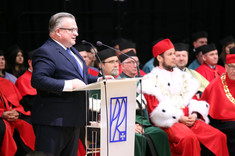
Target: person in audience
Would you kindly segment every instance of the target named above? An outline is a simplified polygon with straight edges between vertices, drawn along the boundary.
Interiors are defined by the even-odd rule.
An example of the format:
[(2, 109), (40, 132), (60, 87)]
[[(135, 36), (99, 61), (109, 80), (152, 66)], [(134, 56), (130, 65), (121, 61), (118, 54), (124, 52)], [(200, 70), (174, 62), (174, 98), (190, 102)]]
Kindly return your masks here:
[[(116, 77), (119, 73), (119, 60), (114, 50), (107, 48), (109, 49), (105, 49), (98, 52), (96, 58), (97, 56), (99, 57), (101, 61), (98, 65), (99, 69), (99, 73), (98, 76), (101, 77), (103, 76), (103, 74), (108, 77), (109, 76)], [(97, 99), (100, 99), (100, 90), (91, 90), (90, 93), (90, 95), (96, 94), (98, 95)], [(105, 73), (102, 73), (102, 69), (103, 71)]]
[(88, 54), (89, 47), (85, 45), (81, 44), (76, 45), (74, 46), (83, 58), (85, 61), (88, 68), (88, 73), (94, 76), (97, 76), (99, 74), (99, 70), (96, 68), (92, 66), (90, 66), (92, 61), (90, 57), (89, 56), (89, 52)]
[[(120, 50), (119, 45), (120, 43), (126, 40), (128, 39), (126, 39), (121, 37), (119, 38), (113, 39), (110, 43), (110, 45), (114, 48), (118, 50)], [(116, 53), (117, 57), (119, 54)]]
[[(32, 125), (30, 123), (30, 112), (28, 111), (26, 112), (20, 103), (22, 97), (18, 90), (12, 82), (6, 79), (2, 78), (0, 78), (0, 115), (1, 117), (0, 122), (1, 136), (3, 135), (3, 137), (1, 137), (1, 145), (0, 155), (3, 156), (14, 156), (16, 153), (20, 155), (25, 155), (29, 152), (34, 150), (35, 141), (35, 137)], [(17, 152), (17, 148), (22, 150)], [(15, 132), (16, 134), (18, 133), (17, 137), (15, 137)], [(13, 136), (13, 132), (14, 134), (14, 139)]]
[[(172, 43), (169, 39), (164, 39), (153, 46), (153, 55), (155, 59), (155, 68), (148, 74), (143, 77), (142, 82), (142, 92), (144, 95), (147, 102), (147, 108), (150, 118), (150, 119), (154, 126), (158, 126), (164, 130), (167, 133), (170, 144), (171, 152), (172, 155), (193, 156), (199, 156), (201, 151), (200, 143), (206, 147), (208, 151), (214, 154), (214, 155), (221, 156), (229, 155), (226, 142), (227, 140), (226, 135), (217, 129), (209, 125), (208, 113), (209, 109), (209, 104), (204, 101), (198, 101), (195, 96), (200, 86), (199, 82), (191, 75), (175, 67), (176, 65), (175, 49)], [(139, 93), (140, 91), (140, 87), (138, 87)]]
[(151, 70), (155, 67), (153, 66), (154, 58), (151, 58), (150, 60), (145, 63), (142, 69), (146, 74), (151, 72)]
[(225, 66), (226, 62), (226, 54), (227, 56), (230, 52), (230, 49), (234, 47), (235, 47), (235, 41), (234, 37), (230, 35), (231, 36), (228, 36), (222, 39), (220, 42), (222, 46), (222, 50), (219, 56), (219, 59), (218, 64), (222, 66)]
[(210, 105), (209, 116), (211, 117), (210, 122), (210, 123), (213, 127), (217, 128), (223, 132), (227, 135), (227, 143), (230, 156), (235, 155), (235, 113), (234, 115), (235, 109), (235, 50), (233, 54), (233, 52), (227, 55), (226, 56), (226, 63), (225, 65), (226, 73), (224, 73), (219, 77), (212, 81), (203, 93), (201, 98), (202, 100), (206, 100)]
[[(135, 43), (131, 41), (126, 39), (122, 39), (120, 43), (119, 44), (119, 48), (122, 53), (116, 51), (116, 55), (118, 56), (122, 54), (123, 53), (125, 53), (131, 50), (133, 50), (136, 55), (136, 45)], [(143, 70), (140, 69), (140, 75), (142, 75), (142, 76), (146, 74)], [(119, 74), (123, 73), (122, 72), (122, 70), (119, 64)]]
[(28, 51), (28, 65), (29, 67), (27, 71), (26, 69), (26, 72), (18, 78), (15, 84), (18, 89), (19, 90), (22, 97), (23, 97), (21, 101), (22, 106), (23, 106), (25, 111), (31, 111), (34, 101), (35, 97), (37, 93), (36, 89), (31, 86), (31, 79), (33, 70), (32, 63), (32, 58), (34, 51), (30, 51), (29, 53)]
[(88, 58), (89, 62), (89, 67), (92, 67), (96, 69), (96, 71), (98, 67), (97, 66), (97, 61), (95, 53), (99, 52), (98, 51), (96, 47), (95, 46), (91, 47), (93, 46), (88, 46), (87, 44), (87, 52), (88, 56), (89, 60)]
[(196, 71), (202, 75), (204, 77), (210, 82), (214, 79), (220, 76), (225, 72), (225, 68), (217, 64), (218, 62), (218, 52), (216, 48), (215, 44), (211, 43), (211, 44), (201, 47), (201, 51), (202, 49), (204, 63), (197, 68)]
[[(199, 31), (197, 32), (196, 32), (192, 34), (193, 48), (192, 52), (190, 52), (189, 61), (190, 64), (189, 64), (188, 68), (191, 69), (196, 70), (202, 63), (203, 65), (202, 52), (200, 52), (194, 53), (196, 52), (196, 48), (197, 48), (203, 45), (207, 45), (208, 41), (208, 36), (207, 32), (203, 31)], [(192, 60), (193, 59), (195, 60)]]
[[(167, 135), (166, 134), (163, 130), (158, 127), (153, 126), (148, 120), (148, 116), (146, 112), (146, 104), (144, 104), (145, 99), (143, 95), (141, 99), (141, 94), (137, 94), (136, 114), (135, 135), (135, 156), (152, 155), (157, 155), (164, 156), (171, 155), (170, 153), (170, 149)], [(136, 61), (138, 64), (139, 60), (138, 58), (133, 50), (129, 50), (131, 51), (124, 53), (129, 56), (133, 58), (133, 59), (130, 58), (123, 54), (119, 55), (119, 59), (121, 62), (122, 73), (118, 76), (118, 79), (127, 78), (131, 78), (138, 77), (137, 72), (137, 66)], [(147, 143), (150, 150), (151, 151), (145, 149), (147, 149)], [(136, 62), (133, 60), (134, 58)], [(143, 149), (142, 147), (143, 144)]]
[(119, 60), (117, 56), (116, 55), (115, 51), (111, 49), (105, 49), (103, 50), (98, 52), (97, 54), (101, 61), (101, 63), (99, 63), (99, 67), (100, 71), (98, 76), (102, 76), (102, 68), (103, 66), (104, 75), (110, 75), (114, 77), (116, 77), (119, 73)]
[[(125, 39), (121, 40), (121, 42), (119, 43), (119, 47), (120, 51), (122, 51), (124, 53), (129, 52), (127, 51), (133, 50), (135, 54), (136, 52), (136, 43), (133, 42), (133, 41), (126, 39)], [(118, 55), (116, 56), (122, 55), (120, 53), (115, 53)]]
[(10, 80), (11, 82), (15, 84), (15, 83), (17, 79), (15, 76), (7, 72), (6, 73), (5, 67), (6, 69), (6, 60), (4, 54), (4, 52), (0, 50), (0, 77)]
[(175, 50), (176, 62), (176, 66), (181, 70), (190, 74), (195, 78), (197, 79), (200, 84), (200, 88), (197, 90), (201, 93), (202, 93), (209, 83), (210, 82), (206, 80), (208, 79), (206, 79), (200, 74), (196, 71), (192, 69), (187, 68), (188, 61), (188, 57), (189, 45), (184, 43), (176, 43), (175, 45), (174, 43)]
[(24, 56), (23, 52), (18, 46), (14, 45), (15, 46), (11, 46), (8, 50), (7, 65), (7, 66), (6, 70), (10, 73), (17, 77), (17, 78), (23, 74), (27, 69), (25, 66), (24, 62), (25, 60), (24, 61)]

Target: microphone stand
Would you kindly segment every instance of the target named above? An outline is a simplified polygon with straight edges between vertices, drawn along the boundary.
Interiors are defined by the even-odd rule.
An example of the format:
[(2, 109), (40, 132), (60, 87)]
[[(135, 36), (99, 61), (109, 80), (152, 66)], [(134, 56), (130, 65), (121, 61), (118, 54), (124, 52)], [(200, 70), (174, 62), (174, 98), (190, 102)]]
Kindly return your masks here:
[[(108, 120), (108, 112), (107, 97), (107, 89), (104, 72), (102, 62), (96, 51), (96, 49), (93, 44), (84, 40), (82, 40), (82, 44), (89, 44), (92, 48), (93, 49), (96, 56), (101, 65), (101, 69), (102, 75), (104, 86), (105, 101), (106, 109), (106, 122), (107, 120), (106, 124), (108, 125), (109, 121)], [(108, 135), (109, 133), (109, 127), (107, 126), (107, 135), (106, 133), (107, 137), (106, 135), (107, 139), (107, 156), (109, 156), (109, 143), (108, 145), (109, 139)]]
[(119, 53), (124, 55), (128, 57), (129, 58), (130, 58), (135, 61), (135, 62), (137, 66), (138, 77), (141, 77), (140, 72), (139, 64), (137, 62), (134, 58), (124, 53), (119, 50), (105, 44), (100, 41), (98, 41), (95, 43), (99, 46), (104, 46), (111, 49), (116, 51), (119, 52)]
[[(128, 57), (129, 58), (130, 58), (135, 61), (136, 65), (137, 65), (138, 77), (141, 77), (140, 72), (139, 64), (137, 62), (134, 58), (124, 53), (119, 50), (112, 47), (101, 42), (102, 41), (98, 41), (95, 43), (99, 46), (104, 46), (111, 49), (116, 51), (119, 52), (119, 53), (124, 55)], [(139, 81), (141, 98), (140, 105), (141, 115), (143, 116), (142, 100), (142, 81), (140, 78)], [(142, 138), (142, 155), (144, 155), (143, 150), (143, 146), (144, 148), (143, 143), (143, 136)], [(143, 126), (143, 120), (142, 118), (141, 123)], [(142, 130), (142, 136), (144, 132)]]

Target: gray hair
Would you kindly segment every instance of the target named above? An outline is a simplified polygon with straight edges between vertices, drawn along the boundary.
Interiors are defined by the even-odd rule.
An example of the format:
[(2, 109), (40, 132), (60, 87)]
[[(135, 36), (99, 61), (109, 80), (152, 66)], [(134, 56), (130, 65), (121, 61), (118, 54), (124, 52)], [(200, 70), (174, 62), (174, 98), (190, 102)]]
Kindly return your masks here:
[(75, 18), (72, 14), (65, 12), (59, 12), (61, 13), (57, 13), (52, 16), (51, 17), (49, 21), (49, 33), (53, 32), (55, 31), (55, 27), (56, 29), (60, 24), (61, 26), (61, 20), (64, 18), (70, 18), (75, 19)]

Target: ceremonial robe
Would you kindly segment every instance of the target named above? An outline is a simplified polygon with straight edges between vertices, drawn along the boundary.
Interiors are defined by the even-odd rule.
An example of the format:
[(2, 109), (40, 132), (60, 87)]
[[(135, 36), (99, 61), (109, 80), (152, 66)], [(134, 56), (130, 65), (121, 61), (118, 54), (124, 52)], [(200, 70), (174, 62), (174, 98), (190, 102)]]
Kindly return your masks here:
[(214, 79), (220, 76), (225, 72), (225, 68), (219, 65), (215, 65), (215, 69), (213, 69), (206, 64), (205, 63), (201, 65), (195, 70), (199, 73), (204, 77), (210, 82)]
[(234, 150), (235, 144), (235, 99), (234, 101), (235, 93), (235, 81), (233, 81), (229, 79), (227, 74), (224, 74), (220, 77), (219, 77), (211, 82), (208, 86), (203, 93), (201, 98), (202, 100), (206, 100), (210, 105), (210, 107), (209, 114), (211, 118), (211, 122), (210, 123), (213, 127), (217, 128), (223, 132), (227, 135), (227, 141), (229, 153), (231, 156), (235, 154), (235, 148)]
[(15, 129), (17, 129), (24, 144), (32, 150), (34, 150), (35, 138), (34, 132), (31, 124), (23, 120), (30, 116), (30, 112), (25, 112), (23, 108), (20, 103), (20, 101), (22, 97), (19, 92), (15, 85), (8, 80), (3, 78), (0, 78), (0, 94), (1, 98), (0, 103), (0, 116), (2, 116), (4, 112), (4, 111), (8, 111), (12, 108), (14, 110), (15, 110), (20, 113), (20, 118), (13, 122), (10, 122), (4, 119), (0, 119), (4, 121), (5, 127), (5, 132), (2, 143), (0, 156), (14, 156), (17, 150), (17, 146), (14, 140), (13, 135)]
[[(209, 121), (208, 116), (209, 104), (204, 101), (200, 101), (192, 99), (197, 91), (198, 91), (199, 85), (198, 81), (191, 75), (185, 72), (180, 71), (178, 68), (174, 68), (173, 71), (169, 71), (156, 67), (148, 74), (143, 78), (142, 88), (147, 102), (147, 108), (150, 115), (151, 122), (156, 126), (161, 127), (167, 134), (169, 139), (172, 155), (178, 155), (189, 156), (200, 155), (200, 143), (206, 147), (212, 152), (216, 155), (224, 156), (228, 155), (228, 151), (226, 143), (226, 135), (218, 130), (207, 124)], [(199, 118), (196, 121), (193, 126), (189, 127), (182, 123), (179, 123), (179, 119), (184, 115), (185, 116), (191, 115), (193, 113), (197, 113)]]

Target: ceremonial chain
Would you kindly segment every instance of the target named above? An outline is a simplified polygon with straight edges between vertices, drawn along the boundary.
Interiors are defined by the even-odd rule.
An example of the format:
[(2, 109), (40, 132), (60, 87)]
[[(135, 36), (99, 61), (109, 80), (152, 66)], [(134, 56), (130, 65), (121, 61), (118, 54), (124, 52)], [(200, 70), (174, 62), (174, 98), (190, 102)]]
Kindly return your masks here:
[(160, 83), (159, 84), (158, 76), (156, 76), (156, 78), (155, 85), (159, 85), (158, 86), (164, 95), (174, 99), (174, 103), (175, 103), (174, 105), (178, 108), (185, 108), (184, 101), (184, 99), (183, 101), (185, 95), (188, 91), (188, 81), (189, 80), (185, 79), (185, 75), (183, 75), (183, 80), (184, 78), (182, 89), (179, 93), (180, 94), (175, 95), (173, 94)]
[(222, 74), (221, 78), (225, 93), (228, 99), (234, 104), (235, 104), (235, 100), (231, 93), (230, 92), (226, 82), (226, 74), (224, 74), (226, 73)]

